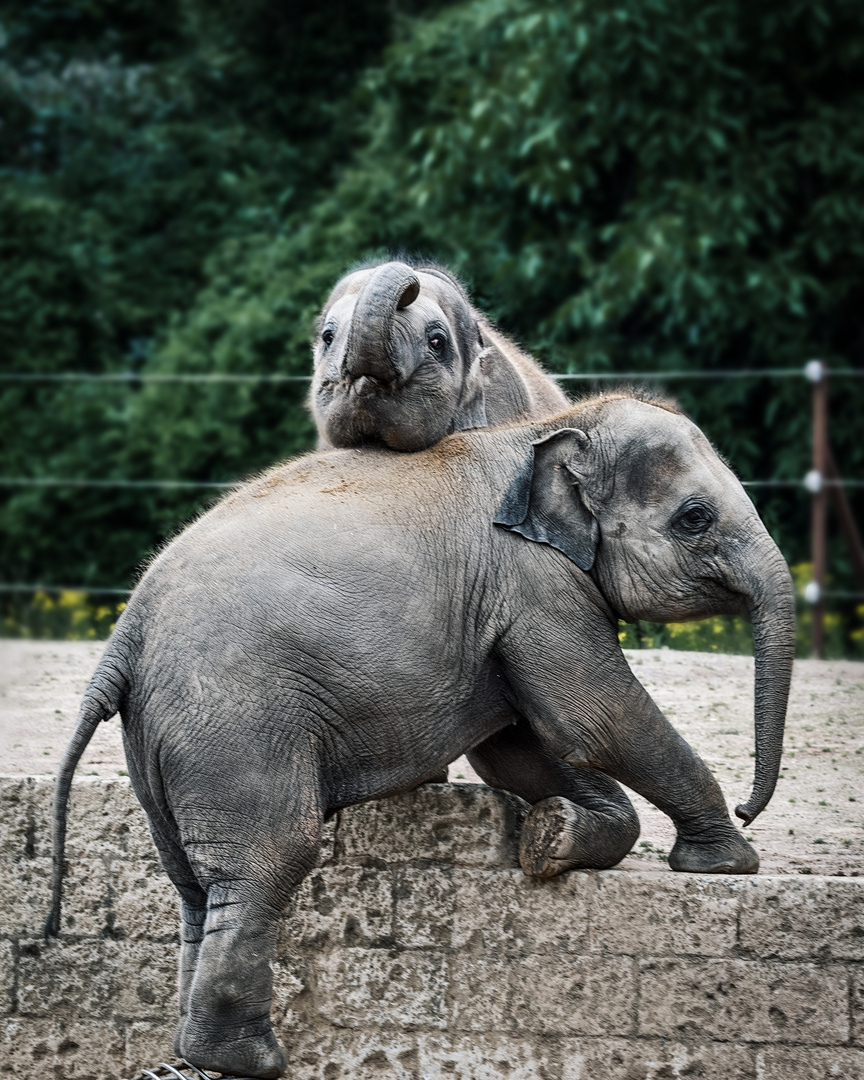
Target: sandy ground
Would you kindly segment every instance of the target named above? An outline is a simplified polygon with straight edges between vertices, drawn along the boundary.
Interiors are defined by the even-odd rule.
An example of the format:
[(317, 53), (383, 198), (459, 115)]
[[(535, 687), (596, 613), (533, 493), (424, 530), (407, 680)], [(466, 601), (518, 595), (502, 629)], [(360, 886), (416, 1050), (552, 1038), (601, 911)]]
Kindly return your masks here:
[[(763, 873), (803, 873), (864, 876), (864, 662), (796, 661), (782, 775), (770, 806), (745, 833), (759, 850)], [(752, 660), (742, 657), (658, 650), (628, 652), (634, 671), (675, 726), (700, 753), (717, 776), (731, 807), (747, 798), (752, 777)], [(74, 725), (80, 697), (104, 647), (102, 643), (0, 641), (0, 773), (53, 774)], [(670, 821), (661, 813), (634, 794), (642, 825), (642, 837), (622, 867), (668, 871), (665, 859), (675, 836)], [(79, 773), (103, 776), (125, 775), (126, 767), (117, 720), (100, 726), (79, 766)], [(451, 766), (450, 779), (456, 782), (478, 782), (464, 757)]]

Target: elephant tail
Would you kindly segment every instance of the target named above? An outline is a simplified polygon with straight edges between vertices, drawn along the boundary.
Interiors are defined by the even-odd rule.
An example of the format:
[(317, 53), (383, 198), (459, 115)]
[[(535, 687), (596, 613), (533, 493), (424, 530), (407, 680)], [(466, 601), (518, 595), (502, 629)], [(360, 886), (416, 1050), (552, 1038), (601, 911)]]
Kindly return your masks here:
[(111, 719), (118, 711), (125, 698), (129, 685), (128, 668), (120, 642), (115, 634), (88, 686), (81, 704), (76, 728), (64, 754), (56, 781), (52, 811), (52, 906), (44, 927), (45, 938), (58, 935), (60, 926), (68, 800), (75, 769), (99, 723)]

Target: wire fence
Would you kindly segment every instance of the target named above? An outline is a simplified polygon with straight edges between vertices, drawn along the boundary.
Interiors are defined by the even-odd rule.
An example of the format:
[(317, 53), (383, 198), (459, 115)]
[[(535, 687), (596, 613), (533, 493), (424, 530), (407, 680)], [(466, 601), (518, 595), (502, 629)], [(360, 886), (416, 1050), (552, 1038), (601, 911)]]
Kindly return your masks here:
[[(631, 372), (589, 372), (551, 375), (556, 381), (578, 383), (660, 383), (683, 380), (701, 381), (747, 379), (804, 379), (814, 386), (814, 468), (802, 478), (761, 479), (742, 481), (744, 488), (804, 490), (812, 497), (814, 509), (813, 548), (820, 554), (824, 549), (824, 521), (824, 495), (831, 490), (842, 494), (847, 489), (864, 489), (864, 480), (828, 475), (824, 463), (828, 449), (819, 445), (820, 409), (825, 410), (824, 389), (827, 376), (833, 379), (864, 379), (864, 369), (845, 368), (828, 370), (820, 360), (811, 360), (801, 368), (637, 371)], [(129, 372), (107, 373), (68, 372), (64, 373), (0, 372), (0, 383), (13, 384), (119, 384), (134, 387), (151, 384), (309, 384), (311, 376), (273, 373), (147, 373)], [(244, 480), (210, 481), (158, 479), (32, 477), (0, 477), (0, 488), (69, 488), (184, 490), (229, 490), (241, 486)], [(821, 653), (822, 604), (825, 599), (864, 600), (864, 592), (824, 589), (824, 565), (803, 593), (814, 610), (814, 652)], [(0, 582), (0, 593), (44, 592), (48, 593), (81, 592), (96, 595), (127, 596), (131, 589)], [(855, 529), (850, 545), (861, 544)], [(823, 415), (821, 424), (823, 442), (825, 424)]]
[[(135, 372), (103, 373), (70, 372), (60, 373), (19, 372), (15, 373), (0, 373), (0, 382), (95, 383), (145, 384), (154, 383), (311, 383), (311, 376), (273, 373), (139, 373)], [(550, 375), (554, 380), (587, 382), (602, 381), (633, 382), (660, 382), (668, 380), (724, 380), (744, 378), (803, 378), (813, 381), (805, 368), (688, 370), (678, 369), (647, 372), (643, 371), (623, 372), (588, 372)], [(864, 378), (864, 369), (839, 369), (831, 368), (831, 378)]]

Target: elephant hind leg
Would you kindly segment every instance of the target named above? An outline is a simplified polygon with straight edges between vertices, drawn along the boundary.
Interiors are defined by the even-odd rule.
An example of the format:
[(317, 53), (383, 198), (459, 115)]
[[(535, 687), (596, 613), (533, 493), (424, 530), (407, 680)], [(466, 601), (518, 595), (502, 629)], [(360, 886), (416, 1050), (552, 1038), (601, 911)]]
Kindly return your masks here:
[(179, 1041), (187, 1010), (189, 991), (196, 966), (200, 945), (203, 938), (207, 903), (207, 893), (199, 884), (181, 843), (176, 824), (166, 810), (157, 810), (151, 807), (148, 813), (150, 830), (166, 872), (180, 895), (180, 936), (181, 944), (178, 981), (180, 1019), (174, 1036), (174, 1051), (180, 1057)]
[(178, 1054), (200, 1068), (240, 1077), (258, 1077), (270, 1080), (281, 1075), (287, 1062), (271, 1026), (272, 968), (278, 925), (290, 895), (317, 861), (324, 814), (309, 793), (276, 819), (271, 808), (239, 806), (235, 829), (219, 827), (225, 842), (208, 842), (199, 849), (190, 844), (190, 857), (207, 886), (206, 916), (194, 974), (189, 990), (188, 1009), (178, 1041)]
[(488, 785), (511, 791), (534, 805), (523, 826), (520, 842), (520, 864), (527, 875), (543, 878), (552, 877), (571, 869), (602, 869), (616, 865), (631, 850), (639, 836), (639, 821), (632, 803), (615, 781), (597, 772), (568, 765), (545, 748), (523, 718), (515, 724), (504, 728), (471, 751), (468, 756), (473, 767)]

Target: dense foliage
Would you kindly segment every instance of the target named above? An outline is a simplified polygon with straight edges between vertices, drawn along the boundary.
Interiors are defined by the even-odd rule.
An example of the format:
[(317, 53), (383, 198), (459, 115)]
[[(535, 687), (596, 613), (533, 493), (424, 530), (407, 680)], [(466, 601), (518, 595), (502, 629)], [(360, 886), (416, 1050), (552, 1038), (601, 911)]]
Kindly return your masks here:
[[(5, 36), (0, 73), (0, 354), (8, 370), (307, 373), (311, 319), (335, 278), (357, 259), (381, 250), (416, 249), (450, 262), (464, 274), (481, 306), (559, 372), (794, 367), (817, 355), (838, 367), (861, 366), (864, 320), (864, 10), (855, 0), (769, 0), (757, 6), (738, 0), (498, 0), (395, 8), (383, 0), (321, 1), (307, 14), (271, 0), (242, 5), (110, 0), (45, 0), (26, 6), (4, 2), (0, 7)], [(147, 384), (136, 387), (22, 385), (3, 389), (0, 474), (22, 476), (229, 480), (309, 445), (310, 429), (297, 384)], [(4, 579), (123, 585), (142, 558), (201, 503), (187, 492), (51, 489), (0, 492)], [(756, 380), (670, 386), (744, 478), (801, 477), (810, 458), (808, 389), (803, 380)], [(862, 382), (838, 381), (832, 394), (832, 439), (845, 474), (864, 477), (864, 452), (856, 428)], [(807, 499), (788, 491), (759, 495), (759, 505), (792, 562), (807, 559)], [(833, 584), (856, 587), (840, 542), (832, 544)]]

